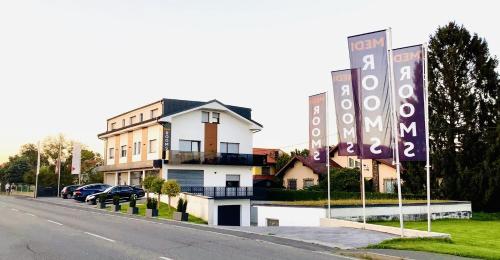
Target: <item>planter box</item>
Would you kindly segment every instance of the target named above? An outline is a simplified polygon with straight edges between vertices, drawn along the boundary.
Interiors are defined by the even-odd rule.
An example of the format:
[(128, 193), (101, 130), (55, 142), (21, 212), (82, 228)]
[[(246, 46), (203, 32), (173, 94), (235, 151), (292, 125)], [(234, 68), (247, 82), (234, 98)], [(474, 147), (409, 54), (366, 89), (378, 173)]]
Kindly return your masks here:
[(189, 217), (188, 213), (178, 212), (174, 212), (173, 215), (173, 219), (179, 221), (188, 221), (188, 215)]
[(130, 214), (138, 214), (139, 209), (136, 207), (130, 207), (127, 209), (127, 213)]
[(117, 204), (119, 205), (114, 205), (114, 211), (116, 212), (121, 211), (121, 205)]
[(103, 204), (99, 203), (97, 204), (99, 209), (105, 209), (106, 208), (106, 204)]
[(157, 217), (158, 215), (158, 209), (146, 209), (146, 217)]

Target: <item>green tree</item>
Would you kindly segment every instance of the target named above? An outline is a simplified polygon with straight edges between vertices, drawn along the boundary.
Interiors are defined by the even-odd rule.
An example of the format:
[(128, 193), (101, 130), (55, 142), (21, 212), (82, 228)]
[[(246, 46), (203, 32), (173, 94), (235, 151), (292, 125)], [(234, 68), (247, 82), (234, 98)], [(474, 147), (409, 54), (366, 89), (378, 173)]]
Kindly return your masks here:
[(301, 150), (299, 149), (295, 149), (290, 153), (291, 157), (297, 156), (308, 157), (309, 155), (309, 150), (307, 149), (303, 149)]
[[(332, 168), (330, 171), (330, 191), (353, 192), (360, 192), (360, 172), (358, 168)], [(326, 177), (321, 179), (319, 184), (319, 188), (323, 190), (327, 190), (328, 181)], [(366, 190), (369, 190), (370, 188), (365, 187)]]
[(168, 196), (168, 205), (172, 204), (171, 203), (171, 197), (175, 197), (178, 196), (181, 190), (181, 188), (177, 181), (173, 180), (169, 180), (165, 182), (164, 182), (162, 186), (162, 193)]
[(153, 192), (153, 184), (155, 180), (158, 177), (152, 176), (149, 176), (145, 177), (142, 183), (144, 189), (146, 193), (146, 197), (148, 200), (149, 196), (149, 193)]
[[(500, 109), (498, 97), (499, 85), (499, 76), (495, 69), (498, 65), (497, 58), (491, 57), (486, 41), (476, 34), (472, 35), (467, 29), (453, 22), (438, 28), (435, 34), (431, 36), (429, 48), (429, 97), (430, 127), (432, 162), (432, 176), (442, 178), (442, 190), (445, 196), (451, 199), (471, 200), (475, 209), (482, 209), (491, 204), (490, 200), (498, 197), (498, 189), (490, 186), (495, 185), (498, 174), (497, 168), (498, 151), (492, 147), (498, 139), (498, 117)], [(486, 189), (489, 193), (485, 194)]]
[(159, 177), (155, 177), (151, 184), (151, 191), (155, 194), (157, 194), (157, 208), (159, 209), (160, 202), (162, 191), (163, 184), (165, 181), (163, 178)]

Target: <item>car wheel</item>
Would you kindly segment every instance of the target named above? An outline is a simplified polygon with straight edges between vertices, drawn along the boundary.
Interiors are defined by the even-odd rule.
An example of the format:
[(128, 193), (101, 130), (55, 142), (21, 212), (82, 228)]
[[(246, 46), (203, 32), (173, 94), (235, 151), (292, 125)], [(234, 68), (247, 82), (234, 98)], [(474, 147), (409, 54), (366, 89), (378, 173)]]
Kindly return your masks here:
[(72, 194), (67, 194), (66, 197), (67, 199), (71, 199), (72, 198)]
[(132, 194), (130, 197), (130, 199), (137, 199), (137, 195), (136, 194)]

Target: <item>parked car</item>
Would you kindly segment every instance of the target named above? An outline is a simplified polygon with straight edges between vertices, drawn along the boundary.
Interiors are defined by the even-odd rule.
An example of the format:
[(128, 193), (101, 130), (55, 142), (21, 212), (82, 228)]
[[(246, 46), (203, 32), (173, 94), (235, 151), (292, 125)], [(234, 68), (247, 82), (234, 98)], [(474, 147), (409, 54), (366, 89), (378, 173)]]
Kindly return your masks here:
[(111, 185), (99, 183), (95, 184), (92, 184), (86, 185), (76, 189), (73, 193), (73, 197), (74, 199), (79, 201), (84, 202), (87, 196), (90, 195), (101, 192), (105, 190), (110, 187), (111, 187)]
[(118, 186), (114, 186), (110, 187), (104, 191), (87, 196), (86, 201), (87, 203), (91, 204), (95, 204), (98, 202), (98, 198), (102, 195), (106, 195), (106, 201), (111, 201), (116, 194), (120, 197), (120, 200), (129, 200), (132, 198), (140, 198), (145, 196), (145, 193), (143, 189), (138, 187), (134, 187), (126, 185), (120, 185)]
[(61, 195), (63, 199), (69, 199), (73, 197), (73, 193), (76, 189), (80, 187), (80, 185), (68, 185), (70, 186), (65, 186), (61, 191)]

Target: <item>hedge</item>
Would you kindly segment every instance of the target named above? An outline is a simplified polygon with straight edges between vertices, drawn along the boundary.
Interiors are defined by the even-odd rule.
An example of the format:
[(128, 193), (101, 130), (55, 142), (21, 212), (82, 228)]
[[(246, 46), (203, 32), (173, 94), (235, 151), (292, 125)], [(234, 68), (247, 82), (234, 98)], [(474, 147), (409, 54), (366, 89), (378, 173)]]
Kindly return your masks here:
[[(280, 189), (268, 189), (264, 191), (258, 191), (260, 199), (264, 199), (272, 201), (291, 201), (314, 200), (318, 200), (327, 199), (327, 191), (292, 190)], [(331, 191), (331, 199), (335, 200), (344, 199), (361, 199), (361, 193), (357, 192), (347, 192)], [(366, 199), (398, 199), (397, 194), (392, 193), (388, 193), (366, 192)], [(406, 199), (425, 199), (425, 196), (419, 195), (409, 194), (405, 194), (402, 196)]]

